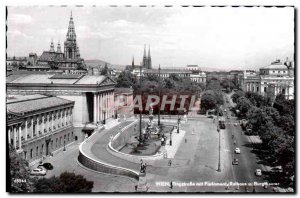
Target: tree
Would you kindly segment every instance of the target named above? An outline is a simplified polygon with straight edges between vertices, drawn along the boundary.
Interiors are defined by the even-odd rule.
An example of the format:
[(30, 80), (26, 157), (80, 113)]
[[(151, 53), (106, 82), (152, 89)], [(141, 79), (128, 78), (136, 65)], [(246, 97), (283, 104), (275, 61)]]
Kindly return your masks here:
[(116, 81), (117, 81), (117, 83), (116, 87), (119, 87), (128, 88), (137, 86), (137, 81), (134, 75), (132, 74), (128, 71), (124, 71), (122, 72), (121, 72)]
[(215, 109), (217, 106), (217, 101), (215, 95), (214, 96), (213, 92), (206, 92), (202, 95), (201, 100), (201, 109), (204, 111), (206, 111), (210, 109)]
[(102, 75), (106, 75), (104, 76), (108, 75), (108, 71), (109, 73), (107, 63), (105, 63), (105, 65), (103, 69), (102, 69), (100, 74)]
[(211, 80), (207, 82), (206, 90), (222, 90), (222, 88), (219, 80), (217, 79), (211, 79)]
[(243, 91), (239, 90), (235, 92), (231, 97), (234, 103), (237, 103), (237, 101), (240, 97), (245, 96), (245, 93)]
[(226, 88), (226, 92), (229, 93), (235, 88), (235, 85), (232, 80), (228, 79), (224, 79), (221, 81), (221, 85), (225, 90)]
[(75, 175), (75, 173), (65, 172), (58, 177), (55, 177), (55, 176), (48, 179), (47, 178), (39, 179), (36, 183), (36, 188), (35, 192), (49, 192), (70, 193), (83, 192), (81, 193), (87, 192), (91, 192), (91, 191), (93, 187), (93, 181), (89, 181), (85, 179), (82, 175)]
[(173, 73), (169, 75), (169, 79), (173, 80), (174, 81), (178, 81), (176, 82), (182, 81), (182, 77), (181, 79), (178, 74), (173, 74)]
[(15, 149), (10, 144), (9, 148), (9, 152), (10, 176), (9, 176), (11, 181), (10, 186), (10, 191), (13, 192), (32, 192), (34, 189), (33, 180), (29, 177), (29, 173), (28, 162), (24, 159), (18, 154), (17, 154)]
[(293, 116), (294, 118), (295, 109), (294, 100), (286, 100), (284, 95), (282, 94), (280, 94), (276, 96), (273, 106), (275, 108), (279, 111), (280, 115), (284, 115), (288, 114)]
[(239, 116), (241, 118), (245, 118), (248, 111), (252, 106), (252, 104), (248, 98), (247, 100), (247, 98), (243, 96), (241, 97), (237, 100), (236, 110), (237, 108), (239, 111), (238, 117)]

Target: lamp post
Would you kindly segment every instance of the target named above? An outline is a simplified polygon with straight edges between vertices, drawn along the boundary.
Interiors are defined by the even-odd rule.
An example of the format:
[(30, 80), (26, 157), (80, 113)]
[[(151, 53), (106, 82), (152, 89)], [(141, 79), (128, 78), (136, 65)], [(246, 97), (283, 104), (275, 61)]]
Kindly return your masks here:
[(160, 84), (161, 84), (160, 80), (161, 82), (160, 77), (160, 71), (161, 69), (159, 64), (159, 101), (158, 114), (158, 126), (160, 126), (160, 102), (161, 98), (160, 100), (161, 90), (161, 85)]
[(178, 125), (177, 129), (177, 133), (179, 133), (179, 130), (180, 118), (178, 113), (178, 119), (177, 123)]
[(218, 167), (217, 171), (220, 172), (221, 172), (221, 168), (220, 155), (220, 149), (221, 151), (220, 144), (220, 130), (219, 125), (217, 125), (217, 129), (219, 136), (219, 156), (218, 163)]
[(63, 151), (66, 151), (65, 144), (65, 139), (64, 141), (64, 146)]
[[(142, 146), (143, 145), (142, 130), (142, 111), (139, 107), (139, 111), (140, 115), (139, 114), (140, 119), (139, 126), (140, 124), (139, 129), (139, 141), (138, 146)], [(140, 72), (139, 70), (140, 74), (140, 80), (139, 78), (140, 86), (140, 91), (142, 97), (142, 78), (141, 80), (142, 76), (141, 72), (142, 68), (142, 64), (140, 67)]]
[(103, 123), (105, 126), (106, 121), (105, 114), (106, 116), (106, 111), (104, 110), (102, 111), (104, 116), (103, 119)]
[(169, 141), (171, 147), (172, 145), (172, 129), (170, 132), (170, 143)]

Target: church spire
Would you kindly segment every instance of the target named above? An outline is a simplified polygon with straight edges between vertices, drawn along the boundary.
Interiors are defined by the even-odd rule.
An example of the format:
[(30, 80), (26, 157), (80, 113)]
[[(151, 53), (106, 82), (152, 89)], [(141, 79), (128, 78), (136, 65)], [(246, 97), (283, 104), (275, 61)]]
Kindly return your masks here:
[(76, 40), (76, 37), (75, 28), (72, 15), (72, 10), (71, 13), (68, 29), (67, 36), (67, 40)]
[(148, 53), (148, 59), (147, 60), (148, 64), (147, 65), (148, 69), (152, 69), (152, 64), (150, 52), (150, 46), (149, 44)]
[(53, 39), (51, 41), (50, 48), (50, 52), (54, 52), (54, 48)]
[(144, 43), (144, 58), (146, 58), (146, 45)]
[(132, 68), (134, 68), (134, 55), (132, 58)]
[(57, 53), (61, 53), (61, 50), (60, 41), (58, 41), (57, 49)]
[(148, 53), (148, 58), (151, 59), (150, 50), (150, 46), (149, 44)]

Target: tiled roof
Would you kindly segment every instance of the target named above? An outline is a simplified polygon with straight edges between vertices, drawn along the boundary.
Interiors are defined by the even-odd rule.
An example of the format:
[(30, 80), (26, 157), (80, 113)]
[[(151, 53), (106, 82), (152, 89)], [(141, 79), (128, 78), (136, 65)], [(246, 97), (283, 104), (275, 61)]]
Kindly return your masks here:
[(81, 74), (56, 74), (53, 76), (49, 78), (51, 79), (78, 79), (83, 75)]
[(286, 68), (288, 67), (283, 64), (273, 64), (260, 68), (263, 69), (288, 69)]
[(56, 97), (45, 97), (47, 98), (43, 98), (31, 99), (19, 102), (8, 103), (7, 106), (7, 110), (11, 112), (18, 113), (23, 113), (30, 112), (38, 110), (42, 110), (42, 109), (54, 107), (58, 106), (65, 105), (73, 103), (73, 101), (71, 101), (64, 99)]
[(78, 82), (75, 83), (78, 84), (97, 84), (101, 83), (105, 78), (106, 80), (106, 77), (101, 75), (97, 76), (97, 75), (92, 76), (90, 75), (85, 75), (85, 76), (81, 78)]
[(119, 94), (132, 93), (133, 91), (133, 89), (131, 88), (115, 88), (115, 92), (114, 90), (115, 94)]
[(70, 74), (52, 74), (48, 73), (46, 74), (31, 74), (17, 75), (15, 78), (15, 75), (11, 75), (9, 81), (7, 79), (7, 83), (20, 84), (28, 83), (37, 84), (66, 84), (87, 85), (94, 85), (99, 84), (104, 81), (107, 77), (106, 76), (98, 75), (90, 75)]
[(40, 56), (38, 60), (41, 61), (56, 61), (61, 59), (60, 56), (60, 55), (64, 53), (60, 53), (54, 52), (44, 51), (41, 56)]
[(6, 98), (7, 104), (16, 102), (20, 102), (22, 101), (36, 99), (48, 97), (48, 96), (43, 95), (39, 94), (35, 94), (31, 95), (8, 95)]

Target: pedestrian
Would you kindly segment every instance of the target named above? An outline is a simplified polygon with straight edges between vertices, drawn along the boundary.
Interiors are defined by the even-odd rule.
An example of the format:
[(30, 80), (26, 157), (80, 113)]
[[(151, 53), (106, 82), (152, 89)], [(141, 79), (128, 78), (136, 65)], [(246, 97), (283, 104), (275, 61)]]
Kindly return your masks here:
[(187, 139), (185, 137), (185, 143), (187, 143)]
[(168, 162), (168, 166), (171, 166), (172, 165), (172, 161), (170, 159)]
[(135, 187), (135, 191), (137, 191), (138, 186), (136, 184)]
[(173, 188), (173, 184), (171, 180), (170, 185), (171, 190)]

